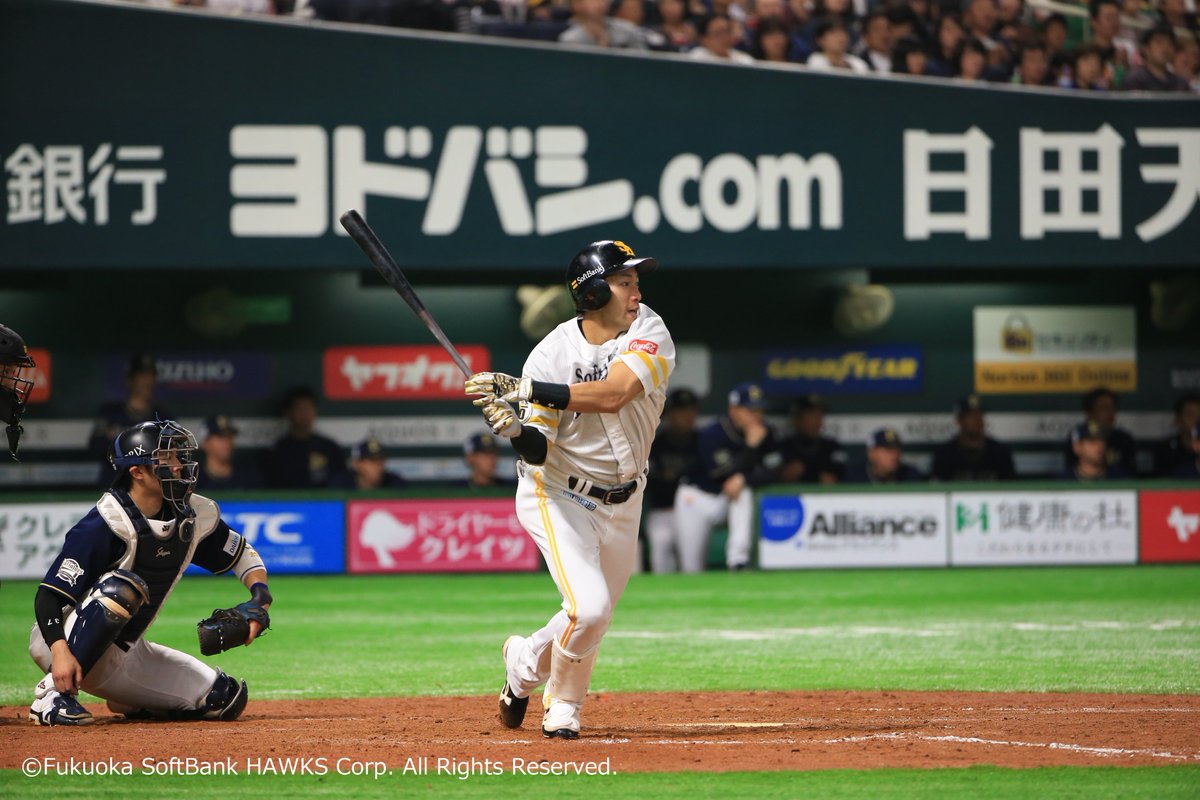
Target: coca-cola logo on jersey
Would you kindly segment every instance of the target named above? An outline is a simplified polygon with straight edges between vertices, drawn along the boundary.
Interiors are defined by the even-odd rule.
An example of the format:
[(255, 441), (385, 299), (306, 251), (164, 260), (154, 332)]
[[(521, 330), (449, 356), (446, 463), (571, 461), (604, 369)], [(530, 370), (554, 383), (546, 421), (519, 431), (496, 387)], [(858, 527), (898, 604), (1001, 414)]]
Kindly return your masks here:
[(657, 353), (658, 345), (652, 341), (638, 339), (630, 342), (628, 346), (628, 350), (634, 352), (642, 352), (653, 355)]

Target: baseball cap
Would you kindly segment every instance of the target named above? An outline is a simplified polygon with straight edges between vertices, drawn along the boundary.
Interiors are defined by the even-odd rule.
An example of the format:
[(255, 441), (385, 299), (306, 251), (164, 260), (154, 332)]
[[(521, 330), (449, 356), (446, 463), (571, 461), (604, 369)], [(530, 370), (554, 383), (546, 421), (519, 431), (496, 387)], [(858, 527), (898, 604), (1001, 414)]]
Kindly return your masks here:
[(792, 409), (794, 415), (812, 409), (818, 409), (824, 412), (829, 411), (829, 404), (824, 398), (817, 394), (813, 393), (802, 396), (793, 402)]
[(977, 394), (971, 394), (959, 398), (954, 407), (954, 413), (958, 416), (973, 411), (984, 412), (985, 410), (982, 400)]
[(746, 382), (736, 385), (729, 394), (728, 403), (732, 406), (739, 406), (754, 409), (764, 409), (766, 405), (766, 399), (761, 387), (754, 383)]
[(867, 447), (901, 447), (901, 440), (899, 435), (896, 430), (890, 427), (886, 427), (875, 430), (868, 439)]
[(472, 434), (464, 444), (464, 454), (467, 455), (480, 452), (498, 452), (498, 447), (494, 437), (487, 433), (481, 433)]
[(681, 388), (673, 391), (667, 396), (664, 407), (664, 411), (669, 411), (677, 409), (694, 408), (699, 405), (699, 400), (695, 392), (688, 388)]
[(157, 376), (157, 363), (155, 357), (148, 353), (140, 353), (132, 356), (126, 370), (126, 375), (130, 376), (141, 373), (150, 373)]
[(233, 436), (237, 435), (238, 431), (231, 418), (225, 415), (215, 415), (207, 417), (203, 420), (202, 427), (204, 437), (216, 435), (228, 435)]
[(360, 460), (370, 458), (377, 458), (382, 459), (386, 457), (383, 446), (377, 439), (372, 438), (368, 438), (352, 446), (351, 454), (352, 460)]
[(1107, 434), (1103, 427), (1094, 421), (1088, 421), (1079, 424), (1072, 429), (1071, 436), (1072, 443), (1085, 439), (1098, 439), (1107, 440)]

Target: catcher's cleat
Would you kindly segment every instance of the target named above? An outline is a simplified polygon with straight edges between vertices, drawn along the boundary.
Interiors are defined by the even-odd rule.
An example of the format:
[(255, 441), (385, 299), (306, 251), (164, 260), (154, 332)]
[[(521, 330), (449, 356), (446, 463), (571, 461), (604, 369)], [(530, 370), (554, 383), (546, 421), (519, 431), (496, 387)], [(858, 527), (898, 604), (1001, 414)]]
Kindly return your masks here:
[(580, 720), (580, 704), (555, 699), (545, 694), (543, 701), (546, 707), (542, 724), (542, 734), (548, 738), (557, 738), (573, 740), (579, 738)]
[(507, 680), (507, 653), (510, 643), (515, 639), (519, 639), (519, 636), (510, 636), (505, 642), (502, 648), (502, 653), (506, 666), (506, 679), (499, 696), (499, 719), (504, 726), (511, 729), (520, 728), (525, 717), (529, 701), (529, 696), (522, 698), (515, 696)]
[(46, 696), (35, 700), (29, 711), (28, 718), (44, 726), (62, 725), (71, 726), (91, 725), (94, 721), (93, 715), (80, 704), (75, 696), (56, 692), (49, 692)]

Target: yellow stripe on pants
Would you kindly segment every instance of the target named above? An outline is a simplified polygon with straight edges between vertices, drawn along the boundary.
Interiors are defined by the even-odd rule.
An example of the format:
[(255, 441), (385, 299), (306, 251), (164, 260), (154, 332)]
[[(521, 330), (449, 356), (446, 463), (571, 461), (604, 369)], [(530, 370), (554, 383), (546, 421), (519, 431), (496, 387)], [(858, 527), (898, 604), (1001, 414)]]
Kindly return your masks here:
[(565, 650), (576, 627), (577, 609), (575, 598), (568, 582), (561, 560), (552, 524), (548, 510), (548, 503), (545, 493), (540, 473), (534, 472), (535, 488), (543, 525), (546, 531), (554, 568), (569, 606), (567, 611), (570, 622), (560, 638), (560, 646)]

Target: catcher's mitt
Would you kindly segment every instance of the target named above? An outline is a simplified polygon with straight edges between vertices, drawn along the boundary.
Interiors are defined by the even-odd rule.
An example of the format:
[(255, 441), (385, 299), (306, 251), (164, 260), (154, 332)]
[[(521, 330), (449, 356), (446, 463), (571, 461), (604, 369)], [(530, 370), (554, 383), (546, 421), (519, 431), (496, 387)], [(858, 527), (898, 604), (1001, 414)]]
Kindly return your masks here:
[(201, 652), (205, 655), (213, 655), (246, 643), (249, 636), (251, 620), (258, 622), (262, 627), (261, 635), (269, 628), (270, 620), (267, 610), (252, 599), (232, 608), (215, 609), (211, 616), (198, 623), (197, 630)]

